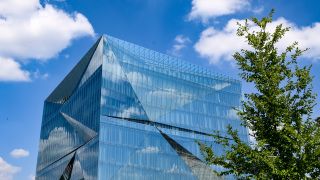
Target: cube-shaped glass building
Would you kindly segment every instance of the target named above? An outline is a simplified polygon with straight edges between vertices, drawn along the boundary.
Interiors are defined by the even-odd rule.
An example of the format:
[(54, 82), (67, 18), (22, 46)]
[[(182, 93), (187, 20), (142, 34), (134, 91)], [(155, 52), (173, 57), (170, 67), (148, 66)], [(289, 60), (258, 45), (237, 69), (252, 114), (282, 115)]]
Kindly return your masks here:
[(37, 164), (36, 179), (43, 180), (54, 179), (94, 180), (121, 179), (220, 179), (213, 172), (211, 167), (205, 164), (199, 148), (196, 141), (200, 141), (212, 146), (217, 153), (223, 153), (221, 147), (214, 143), (210, 134), (214, 130), (219, 130), (224, 133), (228, 124), (239, 130), (240, 136), (244, 141), (248, 141), (247, 130), (241, 126), (234, 109), (240, 106), (241, 90), (241, 85), (240, 81), (217, 74), (207, 69), (155, 51), (106, 35), (101, 37), (49, 96), (44, 103), (44, 107)]

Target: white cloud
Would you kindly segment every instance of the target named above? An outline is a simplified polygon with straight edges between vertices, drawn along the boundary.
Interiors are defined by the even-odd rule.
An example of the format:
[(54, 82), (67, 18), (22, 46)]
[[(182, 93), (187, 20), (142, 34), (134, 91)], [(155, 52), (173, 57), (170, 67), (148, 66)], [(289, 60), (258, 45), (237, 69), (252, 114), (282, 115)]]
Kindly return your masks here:
[(69, 135), (64, 127), (56, 127), (52, 130), (51, 130), (49, 134), (47, 139), (41, 139), (39, 143), (39, 149), (40, 157), (44, 157), (39, 159), (38, 159), (40, 166), (36, 168), (40, 169), (44, 168), (44, 167), (49, 164), (45, 164), (48, 163), (43, 155), (44, 155), (45, 151), (47, 154), (48, 152), (47, 157), (61, 157), (63, 154), (63, 152), (70, 152), (72, 149), (71, 142), (67, 141), (61, 141), (61, 139), (66, 139), (70, 138)]
[(217, 30), (212, 27), (210, 27), (206, 29), (202, 32), (199, 41), (194, 45), (195, 49), (201, 56), (209, 59), (211, 64), (217, 64), (219, 61), (224, 60), (231, 60), (232, 58), (232, 54), (236, 51), (242, 48), (246, 47), (246, 43), (245, 43), (243, 38), (237, 36), (236, 33), (236, 27), (237, 29), (236, 21), (238, 20), (233, 19), (228, 22), (228, 23), (223, 30)]
[(0, 158), (0, 179), (7, 180), (12, 180), (15, 174), (19, 172), (21, 169), (22, 168), (18, 167), (12, 165), (8, 163), (1, 157)]
[[(0, 55), (7, 57), (15, 57), (25, 59), (31, 58), (42, 59), (47, 59), (54, 56), (69, 45), (72, 39), (83, 36), (89, 35), (93, 36), (94, 32), (92, 27), (88, 20), (80, 13), (75, 13), (71, 15), (48, 4), (44, 5), (45, 6), (40, 5), (39, 1), (31, 0), (26, 0), (25, 6), (21, 7), (17, 10), (16, 7), (22, 1), (15, 0), (8, 4), (8, 0), (4, 0), (0, 5), (1, 9), (8, 9), (5, 11), (0, 13), (5, 19), (0, 20)], [(28, 4), (29, 2), (32, 6)]]
[(174, 40), (174, 44), (172, 48), (169, 53), (170, 53), (175, 56), (180, 56), (180, 54), (181, 50), (185, 48), (187, 44), (191, 42), (191, 40), (187, 37), (183, 35), (177, 35)]
[(15, 158), (20, 158), (29, 156), (29, 151), (28, 151), (24, 149), (18, 148), (20, 149), (15, 149), (10, 152), (10, 155)]
[(238, 118), (237, 111), (234, 109), (229, 109), (227, 112), (227, 117), (231, 119), (238, 119), (239, 117)]
[(151, 153), (157, 153), (161, 150), (157, 147), (155, 146), (150, 146), (146, 147), (138, 151), (139, 152), (144, 153), (148, 153), (146, 154)]
[(130, 106), (130, 107), (122, 109), (121, 112), (117, 113), (117, 116), (120, 117), (129, 118), (135, 115), (136, 116), (137, 116), (141, 115), (141, 111), (138, 107)]
[(80, 13), (75, 12), (70, 14), (47, 3), (43, 5), (40, 4), (39, 0), (0, 0), (0, 57), (5, 58), (14, 59), (21, 62), (29, 59), (46, 60), (55, 56), (64, 49), (70, 45), (72, 40), (84, 36), (94, 36), (94, 32), (93, 28), (86, 17)]
[(236, 13), (249, 7), (250, 3), (249, 4), (249, 0), (192, 0), (192, 7), (191, 11), (189, 15), (189, 20), (199, 19), (203, 22), (207, 22), (210, 18), (214, 18), (220, 16)]
[(10, 58), (4, 58), (0, 57), (0, 81), (30, 81), (30, 74), (28, 71), (21, 69), (21, 67), (19, 63)]
[(127, 72), (126, 75), (127, 79), (133, 84), (136, 84), (140, 82), (140, 83), (144, 82), (148, 82), (151, 83), (152, 81), (152, 77), (149, 76), (144, 73), (142, 73), (138, 71), (129, 71), (131, 72)]
[(46, 80), (49, 76), (49, 74), (47, 73), (41, 73), (39, 69), (38, 69), (31, 74), (33, 79), (41, 79)]
[(28, 178), (30, 179), (28, 180), (35, 180), (35, 175), (31, 174), (30, 174)]
[(179, 171), (179, 167), (175, 164), (171, 165), (173, 166), (166, 172), (173, 173)]
[(256, 8), (252, 9), (252, 12), (256, 14), (260, 14), (264, 11), (264, 7), (262, 6), (258, 7), (254, 7)]
[(178, 44), (184, 44), (191, 41), (190, 40), (189, 38), (184, 36), (185, 35), (177, 35), (175, 38), (175, 42)]
[(230, 83), (225, 83), (227, 82), (223, 83), (215, 84), (213, 87), (214, 90), (219, 91), (225, 88), (230, 86), (232, 84)]
[[(236, 23), (238, 22), (243, 23), (245, 20), (231, 19), (226, 25), (223, 29), (219, 30), (213, 27), (209, 27), (202, 32), (200, 38), (194, 47), (197, 52), (203, 57), (208, 58), (211, 64), (216, 64), (222, 61), (233, 61), (232, 55), (237, 51), (250, 48), (245, 41), (245, 39), (236, 35), (236, 32), (238, 27)], [(317, 22), (310, 26), (300, 27), (289, 21), (284, 18), (279, 18), (274, 21), (268, 26), (267, 31), (272, 32), (278, 24), (282, 23), (286, 27), (291, 27), (290, 31), (284, 37), (277, 45), (280, 51), (283, 51), (285, 48), (287, 46), (295, 41), (299, 41), (299, 45), (302, 49), (307, 48), (311, 49), (305, 53), (304, 57), (315, 60), (320, 58), (320, 36), (318, 36), (320, 33), (320, 23)], [(257, 26), (250, 23), (251, 30), (258, 30)]]
[(23, 0), (25, 1), (17, 0), (1, 0), (0, 3), (0, 14), (4, 17), (16, 17), (23, 16), (23, 14), (28, 15), (34, 11), (39, 7), (40, 7), (39, 0)]

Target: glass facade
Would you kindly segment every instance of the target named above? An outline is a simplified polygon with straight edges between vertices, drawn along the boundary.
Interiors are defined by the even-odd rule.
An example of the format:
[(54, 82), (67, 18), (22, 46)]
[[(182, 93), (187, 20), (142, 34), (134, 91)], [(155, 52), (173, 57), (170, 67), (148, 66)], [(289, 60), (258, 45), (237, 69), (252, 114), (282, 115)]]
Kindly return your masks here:
[(210, 170), (217, 167), (210, 167), (205, 164), (195, 140), (199, 140), (213, 146), (216, 152), (223, 153), (221, 147), (215, 144), (209, 134), (214, 130), (226, 131), (226, 125), (230, 124), (239, 131), (240, 137), (247, 142), (247, 130), (241, 126), (234, 109), (240, 106), (241, 90), (241, 85), (239, 81), (224, 76), (218, 75), (202, 67), (142, 47), (110, 36), (102, 36), (45, 101), (40, 140), (36, 179), (162, 179), (220, 179)]

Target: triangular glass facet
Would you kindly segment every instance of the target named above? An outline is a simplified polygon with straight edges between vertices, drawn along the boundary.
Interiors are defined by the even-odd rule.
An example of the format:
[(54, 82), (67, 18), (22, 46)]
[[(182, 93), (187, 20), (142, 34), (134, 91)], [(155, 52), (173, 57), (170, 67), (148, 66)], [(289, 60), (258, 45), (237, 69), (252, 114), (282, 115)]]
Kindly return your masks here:
[(70, 180), (84, 180), (83, 170), (82, 169), (80, 161), (78, 157), (78, 153), (75, 158), (75, 162), (74, 163), (72, 172)]
[(102, 73), (103, 71), (102, 78), (103, 78), (102, 82), (101, 99), (102, 111), (102, 115), (123, 118), (129, 118), (147, 120), (149, 119), (141, 103), (122, 68), (118, 62), (117, 58), (112, 50), (106, 42), (104, 46), (103, 68)]
[(208, 166), (197, 157), (191, 153), (186, 149), (170, 137), (166, 134), (160, 131), (161, 134), (167, 141), (171, 146), (179, 155), (191, 169), (194, 174), (200, 179), (205, 180), (215, 180), (213, 179), (220, 180), (224, 178), (219, 177), (215, 174), (214, 173), (210, 167)]
[(46, 101), (58, 103), (63, 103), (68, 100), (68, 99), (77, 88), (80, 81), (87, 68), (94, 53), (100, 41), (99, 39), (94, 45), (85, 55), (79, 62), (63, 80), (48, 97)]
[(79, 87), (86, 82), (86, 80), (90, 78), (93, 73), (102, 65), (103, 53), (103, 47), (104, 37), (101, 37), (99, 40), (98, 46), (96, 48), (94, 53), (91, 58), (89, 65), (88, 65), (86, 70), (82, 77), (82, 78), (78, 86)]
[(78, 133), (83, 139), (86, 142), (90, 141), (93, 138), (97, 135), (97, 133), (84, 125), (78, 121), (66, 114), (62, 112), (60, 112), (61, 114), (65, 119)]
[(75, 154), (74, 152), (74, 154), (69, 162), (65, 168), (63, 174), (61, 175), (59, 180), (70, 180), (72, 172), (75, 159), (76, 152)]

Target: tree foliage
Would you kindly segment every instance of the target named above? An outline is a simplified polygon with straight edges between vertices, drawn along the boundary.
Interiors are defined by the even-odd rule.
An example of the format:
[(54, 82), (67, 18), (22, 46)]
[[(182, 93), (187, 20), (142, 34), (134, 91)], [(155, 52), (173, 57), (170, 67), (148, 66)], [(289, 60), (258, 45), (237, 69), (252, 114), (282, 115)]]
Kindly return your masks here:
[[(311, 118), (315, 102), (315, 95), (312, 90), (312, 77), (310, 73), (311, 66), (300, 66), (297, 61), (300, 56), (307, 50), (301, 50), (296, 42), (290, 45), (282, 52), (277, 48), (277, 44), (285, 35), (291, 29), (280, 24), (270, 33), (268, 27), (272, 21), (273, 11), (268, 16), (261, 19), (254, 18), (246, 20), (244, 24), (238, 23), (238, 28), (237, 35), (245, 38), (250, 48), (241, 50), (233, 55), (241, 71), (240, 75), (243, 80), (254, 85), (256, 89), (256, 93), (249, 93), (245, 94), (245, 100), (242, 101), (242, 107), (238, 110), (238, 115), (243, 125), (249, 129), (250, 135), (255, 139), (255, 143), (246, 143), (239, 138), (237, 131), (228, 125), (227, 137), (223, 137), (218, 131), (212, 135), (216, 143), (223, 146), (225, 153), (222, 155), (217, 155), (212, 148), (201, 143), (199, 143), (204, 156), (207, 163), (222, 166), (225, 170), (217, 172), (220, 175), (226, 175), (231, 174), (243, 179), (299, 179), (320, 178), (320, 124)], [(251, 23), (259, 28), (253, 32)]]

